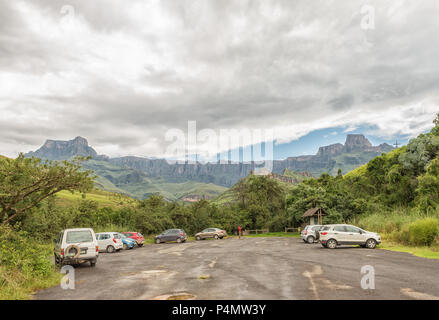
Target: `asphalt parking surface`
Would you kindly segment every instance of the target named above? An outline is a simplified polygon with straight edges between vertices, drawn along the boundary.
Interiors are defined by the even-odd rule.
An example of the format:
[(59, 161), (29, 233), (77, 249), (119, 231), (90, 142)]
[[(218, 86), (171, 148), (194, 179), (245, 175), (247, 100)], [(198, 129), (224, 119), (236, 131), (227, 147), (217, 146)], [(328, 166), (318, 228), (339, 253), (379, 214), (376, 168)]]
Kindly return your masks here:
[[(96, 267), (91, 268), (88, 264), (75, 268), (75, 290), (64, 290), (59, 286), (35, 293), (34, 299), (127, 299), (132, 300), (167, 299), (170, 295), (182, 293), (197, 299), (266, 299), (270, 300), (319, 299), (439, 299), (439, 261), (416, 257), (409, 254), (377, 249), (373, 250), (356, 247), (343, 247), (332, 250), (323, 248), (320, 244), (305, 244), (300, 238), (248, 238), (242, 239), (209, 240), (179, 244), (171, 243), (152, 245), (112, 254), (101, 253)], [(366, 265), (372, 266), (375, 271), (375, 289), (361, 289), (361, 268)]]

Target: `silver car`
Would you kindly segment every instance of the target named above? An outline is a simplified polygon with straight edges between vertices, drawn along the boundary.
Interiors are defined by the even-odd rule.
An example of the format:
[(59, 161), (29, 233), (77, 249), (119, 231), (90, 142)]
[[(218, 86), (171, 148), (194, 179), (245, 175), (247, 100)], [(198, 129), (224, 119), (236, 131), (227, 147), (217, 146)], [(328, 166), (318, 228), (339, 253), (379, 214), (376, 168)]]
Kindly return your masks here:
[(373, 249), (382, 242), (379, 234), (363, 230), (363, 229), (351, 225), (343, 224), (336, 224), (334, 225), (328, 225), (324, 226), (320, 232), (320, 241), (323, 247), (327, 248), (334, 249), (338, 246), (343, 245), (360, 245), (361, 247)]
[(301, 237), (304, 242), (307, 243), (311, 244), (318, 240), (319, 240), (319, 232), (323, 226), (324, 225), (307, 225), (301, 233)]

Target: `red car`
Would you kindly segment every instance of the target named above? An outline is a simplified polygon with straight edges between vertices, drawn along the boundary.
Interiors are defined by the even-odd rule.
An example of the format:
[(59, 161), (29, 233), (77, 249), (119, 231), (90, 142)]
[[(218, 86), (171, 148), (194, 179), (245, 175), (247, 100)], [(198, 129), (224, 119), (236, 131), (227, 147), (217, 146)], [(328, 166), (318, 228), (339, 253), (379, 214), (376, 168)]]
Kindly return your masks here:
[(144, 245), (144, 237), (141, 233), (135, 232), (122, 232), (122, 234), (123, 234), (127, 237), (135, 240), (138, 246), (141, 247)]

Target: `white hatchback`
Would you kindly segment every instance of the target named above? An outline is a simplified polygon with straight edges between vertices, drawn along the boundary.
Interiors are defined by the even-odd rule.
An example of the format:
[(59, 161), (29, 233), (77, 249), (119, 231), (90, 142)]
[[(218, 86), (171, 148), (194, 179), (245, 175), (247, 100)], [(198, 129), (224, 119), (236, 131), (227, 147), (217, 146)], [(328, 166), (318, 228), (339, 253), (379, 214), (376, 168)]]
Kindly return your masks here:
[(320, 231), (320, 241), (322, 245), (326, 248), (333, 249), (340, 245), (359, 245), (365, 248), (374, 249), (377, 245), (381, 243), (381, 239), (379, 234), (367, 231), (351, 225), (343, 224), (337, 224), (335, 225), (327, 225), (323, 227)]
[(113, 253), (122, 249), (123, 245), (122, 238), (119, 233), (115, 232), (105, 232), (103, 233), (97, 233), (96, 236), (98, 244), (99, 250), (100, 252), (104, 252)]

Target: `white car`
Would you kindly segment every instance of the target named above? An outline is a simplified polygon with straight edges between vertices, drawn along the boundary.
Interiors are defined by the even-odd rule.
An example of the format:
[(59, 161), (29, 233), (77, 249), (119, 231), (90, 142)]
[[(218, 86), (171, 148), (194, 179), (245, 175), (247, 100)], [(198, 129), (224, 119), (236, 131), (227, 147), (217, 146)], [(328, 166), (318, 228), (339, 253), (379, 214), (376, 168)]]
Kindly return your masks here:
[(323, 227), (320, 231), (320, 241), (323, 247), (333, 249), (340, 245), (359, 245), (365, 248), (374, 249), (377, 245), (381, 243), (381, 239), (379, 234), (367, 231), (351, 225), (343, 224), (338, 224), (334, 225), (327, 225)]
[(319, 232), (323, 227), (323, 225), (307, 225), (301, 233), (301, 239), (306, 243), (312, 244), (313, 243), (317, 240), (319, 240)]
[(96, 234), (97, 239), (99, 248), (99, 251), (102, 252), (113, 253), (122, 249), (123, 248), (123, 244), (121, 235), (117, 232), (106, 232), (104, 233), (100, 233)]
[(59, 266), (67, 264), (78, 264), (86, 262), (89, 262), (93, 268), (96, 264), (99, 254), (98, 245), (94, 231), (90, 228), (81, 228), (79, 229), (67, 229), (60, 232), (58, 236), (54, 241), (55, 246), (54, 251), (55, 263)]

